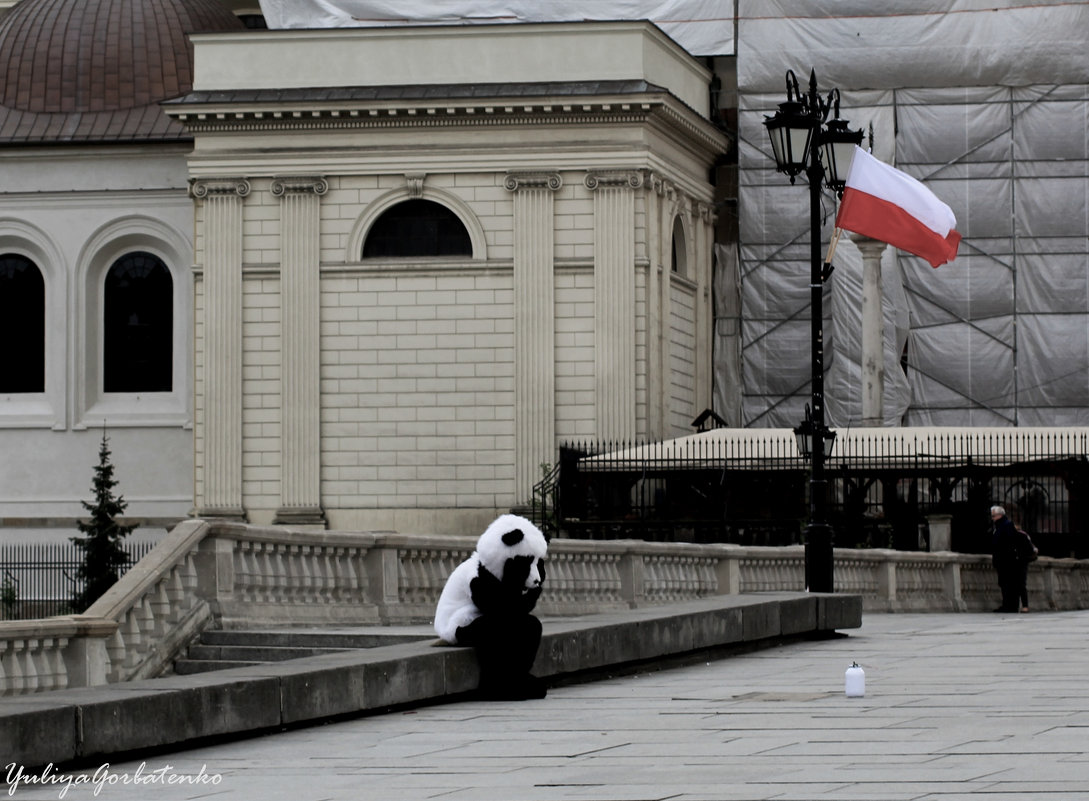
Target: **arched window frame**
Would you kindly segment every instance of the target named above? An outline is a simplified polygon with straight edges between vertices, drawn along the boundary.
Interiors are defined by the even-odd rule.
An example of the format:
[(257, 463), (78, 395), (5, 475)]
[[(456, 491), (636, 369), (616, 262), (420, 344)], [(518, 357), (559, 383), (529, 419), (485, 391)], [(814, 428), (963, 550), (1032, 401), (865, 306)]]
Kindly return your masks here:
[(62, 431), (66, 426), (65, 382), (66, 370), (66, 346), (68, 335), (67, 293), (61, 251), (54, 241), (43, 231), (21, 220), (0, 218), (0, 252), (22, 256), (35, 264), (42, 276), (45, 295), (45, 383), (44, 392), (0, 394), (0, 428), (49, 428)]
[(693, 256), (692, 249), (690, 243), (689, 228), (685, 214), (678, 214), (674, 216), (670, 232), (671, 274), (676, 277), (692, 280), (692, 272), (690, 268)]
[[(189, 427), (191, 423), (191, 338), (188, 326), (191, 316), (191, 277), (186, 266), (192, 264), (192, 246), (181, 234), (156, 220), (134, 217), (109, 223), (90, 239), (84, 249), (80, 282), (84, 298), (78, 325), (83, 334), (83, 342), (77, 353), (76, 429), (106, 425), (115, 427), (136, 426)], [(120, 258), (134, 251), (147, 252), (160, 259), (170, 272), (173, 286), (172, 378), (170, 392), (104, 392), (104, 312), (106, 275)]]
[[(414, 192), (406, 186), (388, 192), (373, 200), (356, 222), (348, 239), (345, 261), (351, 264), (362, 263), (362, 254), (367, 235), (375, 223), (386, 211), (407, 200), (416, 199), (428, 200), (446, 207), (461, 221), (469, 235), (472, 248), (472, 256), (420, 258), (421, 262), (439, 262), (464, 263), (468, 261), (487, 261), (487, 246), (483, 228), (470, 206), (454, 194), (427, 185)], [(367, 259), (365, 263), (404, 263), (413, 259), (392, 258), (390, 259)]]

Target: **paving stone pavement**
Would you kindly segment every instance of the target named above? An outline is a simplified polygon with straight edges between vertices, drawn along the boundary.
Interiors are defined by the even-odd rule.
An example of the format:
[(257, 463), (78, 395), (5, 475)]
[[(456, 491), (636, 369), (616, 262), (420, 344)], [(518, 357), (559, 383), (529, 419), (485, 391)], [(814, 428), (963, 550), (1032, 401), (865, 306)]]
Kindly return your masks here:
[[(811, 801), (818, 799), (878, 801), (1085, 801), (1089, 796), (1089, 611), (1022, 614), (867, 614), (850, 637), (792, 644), (683, 667), (647, 671), (552, 689), (546, 699), (520, 703), (459, 702), (390, 713), (52, 776), (52, 784), (10, 786), (13, 768), (7, 767), (8, 792), (21, 801), (98, 798), (107, 801), (207, 799), (414, 801), (421, 799), (492, 801)], [(856, 659), (866, 670), (866, 697), (845, 698), (844, 671)]]

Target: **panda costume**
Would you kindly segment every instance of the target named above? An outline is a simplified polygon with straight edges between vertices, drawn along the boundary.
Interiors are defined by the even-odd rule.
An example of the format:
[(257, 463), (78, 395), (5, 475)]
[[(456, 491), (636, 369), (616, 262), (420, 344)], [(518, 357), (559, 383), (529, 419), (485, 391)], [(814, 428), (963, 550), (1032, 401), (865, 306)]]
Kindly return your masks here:
[(533, 523), (523, 517), (507, 514), (496, 519), (480, 537), (474, 553), (451, 573), (440, 596), (435, 615), (435, 631), (448, 644), (474, 647), (480, 664), (480, 692), (483, 697), (496, 700), (519, 700), (545, 697), (545, 684), (530, 673), (541, 639), (541, 622), (531, 614), (541, 593), (544, 576), (543, 560), (547, 550), (547, 538)]

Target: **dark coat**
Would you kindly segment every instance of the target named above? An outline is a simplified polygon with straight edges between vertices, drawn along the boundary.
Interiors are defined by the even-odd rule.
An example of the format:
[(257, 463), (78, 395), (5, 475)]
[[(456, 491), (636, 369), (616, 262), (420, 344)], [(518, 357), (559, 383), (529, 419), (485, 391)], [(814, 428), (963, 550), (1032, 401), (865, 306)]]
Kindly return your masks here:
[(1024, 557), (1024, 549), (1020, 542), (1025, 538), (1017, 530), (1013, 523), (1007, 516), (1003, 516), (999, 520), (995, 521), (992, 532), (992, 554), (993, 564), (1000, 570), (1013, 568), (1026, 561)]

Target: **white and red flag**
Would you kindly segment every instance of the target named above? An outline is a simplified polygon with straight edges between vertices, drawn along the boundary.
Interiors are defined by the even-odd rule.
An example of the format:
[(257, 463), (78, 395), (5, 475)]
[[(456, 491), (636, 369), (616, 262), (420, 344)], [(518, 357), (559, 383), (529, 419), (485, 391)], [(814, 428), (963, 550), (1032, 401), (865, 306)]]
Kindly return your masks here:
[(961, 235), (955, 230), (956, 218), (950, 207), (939, 199), (918, 180), (873, 157), (860, 147), (856, 147), (835, 224), (839, 228), (885, 242), (924, 259), (934, 268), (955, 258)]

